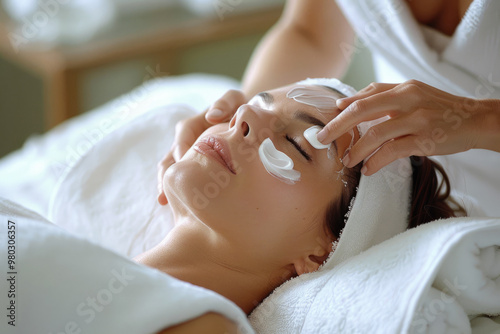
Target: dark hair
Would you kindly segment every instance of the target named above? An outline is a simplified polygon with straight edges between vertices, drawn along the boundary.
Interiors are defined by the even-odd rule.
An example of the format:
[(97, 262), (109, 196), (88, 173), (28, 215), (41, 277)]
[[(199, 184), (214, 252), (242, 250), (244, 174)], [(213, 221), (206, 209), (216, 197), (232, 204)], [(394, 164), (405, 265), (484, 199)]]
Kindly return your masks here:
[[(447, 175), (442, 166), (426, 157), (411, 156), (410, 159), (412, 167), (412, 197), (408, 228), (412, 228), (429, 222), (437, 219), (453, 217), (466, 214), (465, 210), (456, 202), (450, 196), (450, 183)], [(344, 169), (344, 177), (347, 182), (347, 185), (341, 195), (339, 200), (334, 200), (329, 206), (326, 212), (326, 223), (329, 231), (338, 239), (341, 232), (345, 225), (345, 217), (349, 210), (351, 199), (355, 196), (361, 175), (360, 170), (363, 164), (361, 163), (354, 167)], [(441, 183), (439, 181), (437, 172), (441, 175)], [(449, 205), (453, 204), (454, 208)]]

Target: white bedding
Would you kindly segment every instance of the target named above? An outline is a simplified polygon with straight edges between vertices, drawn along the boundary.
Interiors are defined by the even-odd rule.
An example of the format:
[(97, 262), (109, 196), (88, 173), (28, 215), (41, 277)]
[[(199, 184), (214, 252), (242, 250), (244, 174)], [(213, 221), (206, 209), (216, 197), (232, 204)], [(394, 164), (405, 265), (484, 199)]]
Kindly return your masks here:
[[(0, 322), (0, 334), (58, 333), (105, 334), (150, 334), (200, 316), (208, 312), (217, 312), (236, 322), (242, 333), (254, 333), (243, 311), (227, 299), (209, 290), (176, 279), (157, 270), (136, 263), (127, 258), (101, 247), (92, 242), (77, 236), (45, 220), (39, 215), (0, 198), (0, 244), (0, 265), (4, 274), (0, 283), (0, 302), (4, 313)], [(8, 268), (7, 240), (11, 240), (10, 256), (14, 256)]]
[(169, 206), (160, 206), (157, 202), (157, 185), (156, 164), (163, 156), (166, 149), (170, 147), (174, 134), (174, 126), (178, 120), (193, 115), (195, 111), (187, 106), (172, 105), (165, 108), (159, 108), (148, 112), (135, 121), (126, 124), (112, 134), (102, 139), (99, 144), (90, 149), (84, 157), (63, 177), (55, 188), (49, 208), (49, 220), (70, 231), (81, 235), (126, 256), (133, 257), (152, 248), (159, 243), (173, 226), (173, 220)]

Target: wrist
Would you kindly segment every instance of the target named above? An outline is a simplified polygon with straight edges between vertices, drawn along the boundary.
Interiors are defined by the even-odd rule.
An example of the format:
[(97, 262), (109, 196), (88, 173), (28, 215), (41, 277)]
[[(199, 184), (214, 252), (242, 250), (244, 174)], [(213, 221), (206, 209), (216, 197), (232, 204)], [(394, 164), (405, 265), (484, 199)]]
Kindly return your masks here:
[(478, 139), (475, 148), (487, 149), (500, 152), (500, 100), (496, 99), (489, 99), (485, 100), (480, 100), (479, 122), (477, 137)]

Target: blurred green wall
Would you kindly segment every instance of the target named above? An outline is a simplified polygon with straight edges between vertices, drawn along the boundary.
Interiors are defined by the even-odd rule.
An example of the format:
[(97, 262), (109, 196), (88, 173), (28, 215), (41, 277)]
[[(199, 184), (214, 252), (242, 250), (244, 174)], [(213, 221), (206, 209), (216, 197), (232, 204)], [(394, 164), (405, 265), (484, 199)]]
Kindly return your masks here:
[[(22, 146), (25, 139), (33, 133), (43, 133), (43, 84), (41, 79), (5, 60), (0, 57), (0, 157)], [(263, 35), (259, 34), (204, 44), (187, 49), (178, 61), (178, 67), (175, 74), (198, 72), (226, 75), (240, 80), (253, 50)], [(83, 110), (90, 110), (116, 97), (129, 91), (142, 83), (147, 73), (146, 68), (155, 69), (157, 65), (145, 60), (136, 60), (114, 64), (91, 71), (81, 78), (80, 84)], [(359, 54), (355, 55), (344, 81), (359, 89), (374, 80), (373, 70), (370, 55), (364, 47)]]

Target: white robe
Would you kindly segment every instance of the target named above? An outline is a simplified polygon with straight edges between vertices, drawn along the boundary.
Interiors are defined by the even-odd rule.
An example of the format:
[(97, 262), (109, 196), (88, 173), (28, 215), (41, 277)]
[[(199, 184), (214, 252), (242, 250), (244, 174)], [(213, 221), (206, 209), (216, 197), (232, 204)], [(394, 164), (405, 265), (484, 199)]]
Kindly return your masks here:
[[(412, 79), (418, 80), (452, 94), (480, 99), (500, 99), (500, 0), (474, 0), (451, 38), (431, 28), (419, 24), (414, 18), (405, 0), (336, 0), (339, 5), (362, 41), (361, 45), (353, 48), (368, 47), (373, 55), (376, 72), (376, 81), (396, 83)], [(500, 217), (500, 207), (497, 202), (500, 197), (500, 153), (483, 150), (471, 150), (466, 152), (444, 156), (434, 156), (445, 168), (450, 179), (453, 189), (477, 200), (487, 216)]]

